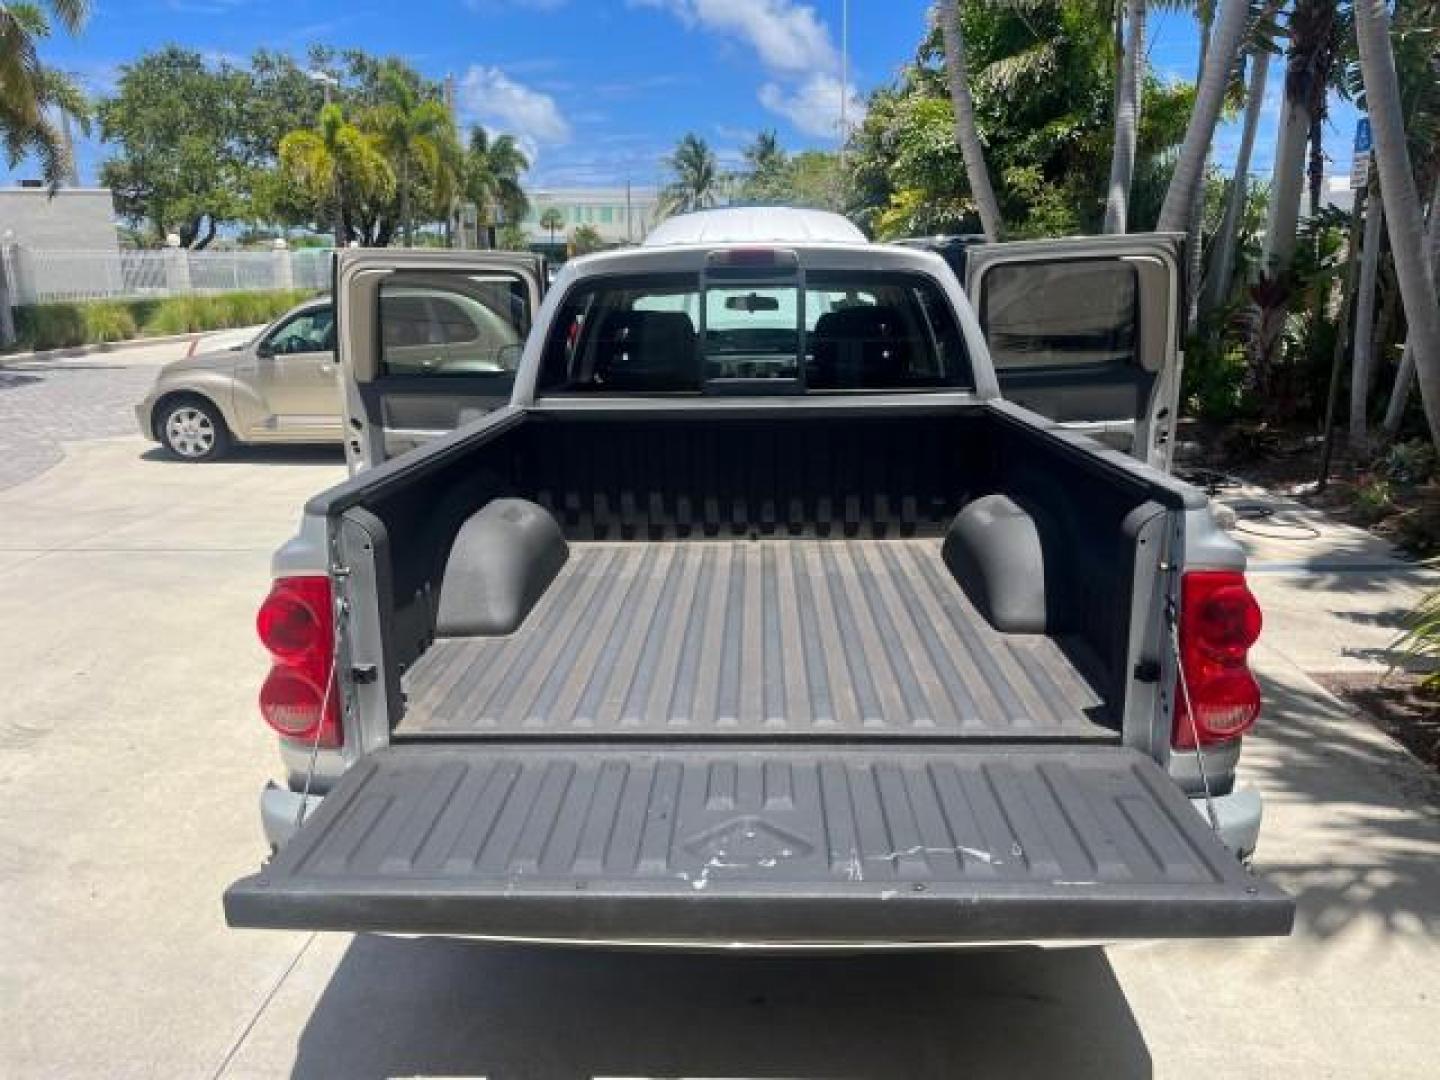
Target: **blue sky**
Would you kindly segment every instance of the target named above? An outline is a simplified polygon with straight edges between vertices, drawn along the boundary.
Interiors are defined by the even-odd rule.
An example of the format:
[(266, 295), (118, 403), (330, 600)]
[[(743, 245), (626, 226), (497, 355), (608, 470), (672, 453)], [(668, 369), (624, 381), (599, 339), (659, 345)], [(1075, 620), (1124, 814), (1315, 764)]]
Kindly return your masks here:
[[(532, 185), (652, 184), (661, 178), (661, 159), (687, 130), (703, 135), (729, 163), (757, 129), (775, 127), (787, 147), (834, 146), (840, 99), (840, 0), (440, 0), (399, 5), (353, 0), (141, 0), (132, 4), (97, 0), (91, 24), (76, 40), (58, 34), (41, 49), (45, 60), (75, 73), (97, 95), (111, 90), (121, 64), (171, 41), (216, 57), (241, 60), (260, 45), (301, 54), (313, 42), (400, 55), (433, 77), (456, 76), (462, 118), (523, 134), (535, 157)], [(924, 24), (926, 0), (850, 0), (849, 62), (852, 85), (859, 95), (888, 81), (912, 54)], [(1150, 20), (1150, 62), (1165, 77), (1193, 78), (1197, 32), (1189, 16), (1157, 12)], [(1280, 80), (1273, 65), (1266, 120), (1257, 143), (1255, 170), (1269, 171)], [(1347, 171), (1353, 109), (1335, 110), (1335, 172)], [(105, 149), (92, 141), (80, 148), (82, 182), (93, 182)], [(1217, 136), (1217, 160), (1232, 161), (1239, 132), (1230, 124)], [(28, 175), (23, 166), (8, 176)]]

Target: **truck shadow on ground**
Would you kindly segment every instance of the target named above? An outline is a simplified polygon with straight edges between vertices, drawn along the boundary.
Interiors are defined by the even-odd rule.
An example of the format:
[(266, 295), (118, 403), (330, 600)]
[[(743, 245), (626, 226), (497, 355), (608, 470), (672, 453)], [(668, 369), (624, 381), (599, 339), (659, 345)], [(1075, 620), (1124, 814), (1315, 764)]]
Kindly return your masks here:
[(500, 947), (459, 939), (396, 939), (360, 935), (352, 942), (301, 1035), (293, 1076), (302, 1078), (430, 1075), (545, 1078), (556, 1077), (979, 1077), (992, 1076), (1149, 1077), (1150, 1054), (1108, 960), (1099, 948), (851, 958), (644, 954)]
[[(340, 445), (310, 444), (288, 445), (247, 445), (235, 446), (213, 464), (236, 464), (282, 466), (303, 466), (307, 465), (332, 466), (345, 464), (344, 450)], [(175, 466), (202, 467), (213, 463), (183, 461), (159, 446), (151, 446), (140, 455), (144, 461)]]

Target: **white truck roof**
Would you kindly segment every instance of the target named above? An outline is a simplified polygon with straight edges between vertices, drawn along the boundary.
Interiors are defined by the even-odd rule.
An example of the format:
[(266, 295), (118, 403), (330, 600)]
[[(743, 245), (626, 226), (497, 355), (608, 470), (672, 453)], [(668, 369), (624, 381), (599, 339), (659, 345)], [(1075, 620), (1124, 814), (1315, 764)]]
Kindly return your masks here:
[(652, 247), (704, 244), (753, 243), (808, 243), (865, 244), (867, 238), (854, 224), (839, 214), (827, 211), (781, 207), (745, 207), (708, 210), (678, 215), (661, 222), (644, 239), (643, 246)]

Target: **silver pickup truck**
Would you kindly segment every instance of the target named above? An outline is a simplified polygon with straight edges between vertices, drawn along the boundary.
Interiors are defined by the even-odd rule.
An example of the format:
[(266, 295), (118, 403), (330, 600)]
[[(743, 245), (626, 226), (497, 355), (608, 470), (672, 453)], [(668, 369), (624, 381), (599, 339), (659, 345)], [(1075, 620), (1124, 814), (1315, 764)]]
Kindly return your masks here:
[[(1262, 623), (1238, 547), (1214, 527), (1202, 494), (1164, 473), (1178, 375), (1179, 241), (1156, 235), (973, 248), (965, 288), (937, 254), (868, 243), (812, 214), (750, 230), (740, 213), (670, 228), (642, 248), (572, 261), (553, 283), (500, 408), (477, 382), (386, 378), (385, 295), (416, 285), (464, 290), (477, 270), (462, 253), (345, 252), (335, 291), (352, 455), (374, 465), (308, 503), (299, 535), (279, 551), (258, 627), (274, 663), (260, 695), (262, 715), (279, 736), (286, 776), (261, 796), (271, 858), (224, 895), (232, 926), (462, 934), (495, 940), (689, 948), (864, 949), (1288, 933), (1293, 903), (1246, 868), (1261, 824), (1259, 796), (1234, 784), (1241, 745), (1262, 704), (1246, 659)], [(387, 461), (397, 444), (442, 416), (463, 425)], [(1035, 410), (1004, 400), (993, 356)], [(1126, 454), (1091, 436), (1124, 439)]]

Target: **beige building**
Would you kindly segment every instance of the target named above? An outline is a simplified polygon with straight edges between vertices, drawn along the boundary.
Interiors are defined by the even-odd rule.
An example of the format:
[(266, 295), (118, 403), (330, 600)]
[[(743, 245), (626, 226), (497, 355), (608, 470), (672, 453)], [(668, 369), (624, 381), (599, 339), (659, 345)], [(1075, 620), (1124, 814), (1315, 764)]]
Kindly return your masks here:
[(533, 189), (527, 192), (532, 209), (520, 224), (532, 244), (550, 244), (551, 233), (539, 225), (540, 219), (549, 208), (560, 210), (564, 223), (554, 234), (555, 244), (562, 244), (577, 227), (584, 225), (595, 229), (607, 244), (639, 243), (655, 223), (659, 195), (653, 188), (618, 187), (614, 188), (571, 188)]

